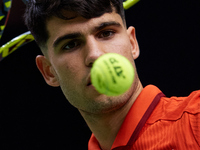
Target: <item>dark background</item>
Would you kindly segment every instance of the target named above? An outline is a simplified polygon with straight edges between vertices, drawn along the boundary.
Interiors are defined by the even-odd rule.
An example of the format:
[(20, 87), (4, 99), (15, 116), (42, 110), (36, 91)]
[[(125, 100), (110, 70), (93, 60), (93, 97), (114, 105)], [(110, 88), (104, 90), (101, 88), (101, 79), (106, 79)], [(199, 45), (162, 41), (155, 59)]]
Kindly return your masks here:
[[(7, 150), (13, 149), (18, 150), (24, 150), (53, 149), (57, 150), (76, 149), (87, 149), (87, 143), (91, 134), (86, 124), (76, 109), (71, 106), (64, 97), (59, 88), (54, 88), (46, 85), (35, 64), (35, 56), (40, 53), (39, 49), (34, 42), (22, 47), (10, 55), (0, 62), (0, 150)], [(173, 96), (188, 96), (192, 91), (200, 89), (199, 51), (200, 37), (200, 2), (197, 0), (176, 0), (172, 1), (160, 0), (154, 0), (148, 1), (142, 0), (126, 11), (127, 26), (133, 25), (136, 29), (136, 33), (141, 52), (140, 57), (136, 60), (136, 64), (139, 76), (144, 86), (151, 84), (158, 86), (168, 97)], [(24, 9), (24, 4), (18, 0), (13, 0), (13, 4), (10, 19), (0, 42), (1, 46), (18, 35), (28, 30), (24, 25), (22, 17)]]

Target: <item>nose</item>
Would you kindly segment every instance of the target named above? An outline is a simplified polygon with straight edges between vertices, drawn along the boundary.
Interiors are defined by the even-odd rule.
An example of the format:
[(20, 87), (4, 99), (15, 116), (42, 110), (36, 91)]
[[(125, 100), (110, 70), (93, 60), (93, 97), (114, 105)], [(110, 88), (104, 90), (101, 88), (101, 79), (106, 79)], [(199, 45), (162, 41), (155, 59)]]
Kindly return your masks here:
[(104, 43), (102, 43), (94, 38), (89, 38), (87, 41), (85, 48), (85, 65), (89, 67), (93, 67), (92, 66), (95, 60), (99, 58), (99, 57), (107, 52), (105, 52), (105, 48), (103, 44)]

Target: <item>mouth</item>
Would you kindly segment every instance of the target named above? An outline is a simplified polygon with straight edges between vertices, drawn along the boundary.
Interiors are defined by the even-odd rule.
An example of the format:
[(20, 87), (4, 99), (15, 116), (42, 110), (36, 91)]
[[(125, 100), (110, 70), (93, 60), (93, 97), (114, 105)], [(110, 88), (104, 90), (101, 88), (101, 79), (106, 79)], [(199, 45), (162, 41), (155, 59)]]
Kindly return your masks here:
[(87, 81), (87, 86), (88, 86), (92, 85), (91, 80), (91, 78), (90, 75)]
[(86, 85), (89, 86), (93, 84), (90, 82)]

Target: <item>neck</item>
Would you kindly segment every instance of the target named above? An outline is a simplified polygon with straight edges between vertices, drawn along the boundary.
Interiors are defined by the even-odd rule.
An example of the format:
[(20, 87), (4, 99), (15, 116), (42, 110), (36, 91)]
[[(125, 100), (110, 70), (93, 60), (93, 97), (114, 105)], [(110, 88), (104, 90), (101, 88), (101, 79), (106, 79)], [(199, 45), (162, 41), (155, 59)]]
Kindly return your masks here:
[(134, 90), (134, 94), (133, 92), (132, 95), (123, 106), (116, 110), (114, 110), (110, 112), (102, 114), (93, 114), (84, 112), (79, 110), (81, 114), (85, 120), (93, 134), (94, 134), (100, 145), (103, 150), (110, 150), (114, 141), (121, 126), (126, 116), (132, 105), (140, 93), (142, 89), (142, 86), (140, 82)]

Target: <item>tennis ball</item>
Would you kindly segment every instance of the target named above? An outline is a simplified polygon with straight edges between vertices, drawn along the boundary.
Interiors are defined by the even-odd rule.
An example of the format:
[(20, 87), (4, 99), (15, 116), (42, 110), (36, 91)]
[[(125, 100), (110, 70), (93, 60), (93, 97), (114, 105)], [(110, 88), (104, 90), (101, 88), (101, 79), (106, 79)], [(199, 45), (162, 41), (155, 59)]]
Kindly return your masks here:
[(109, 96), (117, 96), (122, 94), (126, 92), (131, 86), (133, 82), (134, 78), (134, 70), (132, 65), (128, 59), (121, 55), (116, 53), (108, 53), (99, 57), (94, 63), (91, 70), (91, 81), (96, 90), (100, 93)]

